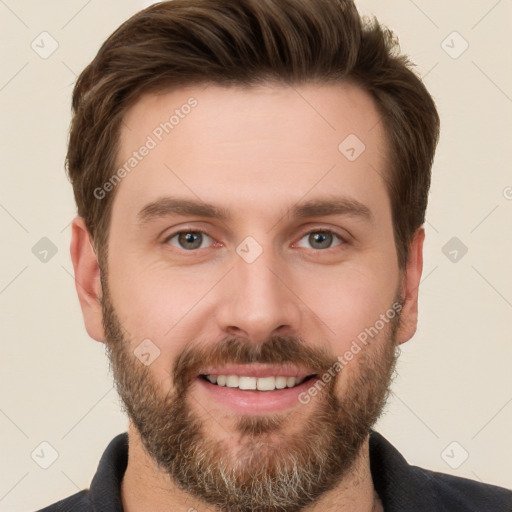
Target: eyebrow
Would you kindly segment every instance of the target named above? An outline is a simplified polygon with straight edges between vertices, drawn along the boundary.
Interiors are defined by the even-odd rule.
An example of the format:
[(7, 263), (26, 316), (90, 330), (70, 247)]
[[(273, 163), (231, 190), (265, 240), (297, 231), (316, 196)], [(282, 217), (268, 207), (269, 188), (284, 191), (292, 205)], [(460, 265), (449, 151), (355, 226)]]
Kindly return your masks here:
[[(163, 197), (144, 206), (137, 215), (137, 219), (140, 224), (145, 224), (154, 220), (170, 216), (196, 216), (208, 218), (216, 218), (222, 221), (228, 221), (233, 217), (227, 209), (200, 201), (170, 197)], [(332, 215), (343, 215), (353, 217), (357, 217), (369, 222), (373, 222), (373, 215), (370, 209), (362, 203), (354, 199), (343, 197), (338, 198), (316, 199), (300, 203), (291, 207), (283, 216), (295, 218), (318, 217)]]

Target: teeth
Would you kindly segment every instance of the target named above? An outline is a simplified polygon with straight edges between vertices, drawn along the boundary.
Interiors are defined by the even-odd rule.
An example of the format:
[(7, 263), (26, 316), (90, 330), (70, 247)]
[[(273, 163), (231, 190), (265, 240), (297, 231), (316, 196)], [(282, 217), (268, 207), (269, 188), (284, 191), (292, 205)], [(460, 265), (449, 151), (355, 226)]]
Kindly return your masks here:
[(275, 388), (275, 378), (271, 376), (270, 377), (258, 378), (257, 381), (257, 389), (261, 391), (265, 391), (274, 390)]
[(256, 387), (260, 384), (256, 381), (258, 380), (263, 380), (250, 377), (246, 377), (242, 376), (238, 378), (238, 387), (243, 390), (252, 389), (261, 389), (260, 387)]
[(271, 391), (278, 389), (290, 388), (300, 384), (304, 381), (304, 378), (288, 377), (282, 376), (272, 377), (274, 376), (257, 378), (255, 377), (231, 375), (207, 375), (206, 377), (209, 382), (221, 386), (225, 386), (233, 388), (238, 388), (242, 390), (250, 390)]
[(239, 383), (239, 379), (238, 376), (233, 375), (229, 375), (226, 379), (226, 386), (229, 387), (238, 387)]
[(280, 376), (275, 378), (275, 387), (278, 389), (282, 389), (286, 387), (287, 383), (287, 377), (282, 377)]

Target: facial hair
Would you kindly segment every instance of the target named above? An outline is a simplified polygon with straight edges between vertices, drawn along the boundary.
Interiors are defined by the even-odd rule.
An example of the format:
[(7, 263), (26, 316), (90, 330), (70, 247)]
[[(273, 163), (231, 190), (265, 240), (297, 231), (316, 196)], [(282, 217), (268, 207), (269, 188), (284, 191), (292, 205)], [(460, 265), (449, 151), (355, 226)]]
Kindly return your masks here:
[(259, 345), (245, 339), (230, 337), (213, 346), (189, 344), (177, 358), (172, 368), (173, 388), (165, 393), (154, 384), (149, 369), (133, 353), (136, 344), (124, 330), (112, 304), (106, 281), (104, 282), (102, 305), (106, 347), (117, 390), (123, 402), (123, 408), (140, 435), (142, 444), (149, 455), (184, 491), (204, 502), (226, 512), (294, 512), (314, 503), (325, 493), (336, 487), (351, 470), (373, 426), (381, 414), (389, 393), (398, 353), (395, 340), (400, 321), (399, 312), (384, 328), (348, 365), (357, 364), (349, 382), (344, 383), (342, 396), (336, 395), (336, 383), (348, 366), (335, 375), (311, 400), (314, 404), (307, 414), (297, 416), (304, 426), (294, 434), (280, 434), (286, 422), (286, 415), (237, 416), (235, 431), (241, 438), (236, 451), (227, 447), (224, 441), (208, 438), (208, 419), (201, 419), (191, 407), (190, 393), (202, 365), (263, 363), (290, 364), (310, 369), (321, 378), (337, 361), (336, 356), (309, 346), (301, 338), (290, 336), (272, 336)]

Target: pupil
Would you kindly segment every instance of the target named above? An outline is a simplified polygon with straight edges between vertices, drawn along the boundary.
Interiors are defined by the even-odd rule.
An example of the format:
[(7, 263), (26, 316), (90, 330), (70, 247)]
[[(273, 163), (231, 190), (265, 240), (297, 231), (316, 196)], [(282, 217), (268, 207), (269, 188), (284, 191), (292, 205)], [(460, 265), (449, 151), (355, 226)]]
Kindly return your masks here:
[(328, 248), (330, 245), (332, 240), (332, 234), (323, 232), (319, 232), (314, 234), (310, 235), (311, 240), (310, 241), (314, 247), (314, 244), (318, 244), (317, 247), (320, 246), (319, 248)]
[(194, 249), (200, 247), (201, 243), (200, 239), (201, 235), (200, 233), (192, 233), (182, 233), (180, 236), (180, 244), (186, 249)]

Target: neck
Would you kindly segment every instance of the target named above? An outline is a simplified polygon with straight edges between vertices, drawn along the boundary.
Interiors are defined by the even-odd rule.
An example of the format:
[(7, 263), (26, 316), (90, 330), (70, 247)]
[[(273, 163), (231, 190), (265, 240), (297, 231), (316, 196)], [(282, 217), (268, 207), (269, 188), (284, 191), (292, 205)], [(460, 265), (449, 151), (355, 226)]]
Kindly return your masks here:
[[(179, 510), (201, 512), (221, 512), (220, 510), (199, 500), (179, 488), (169, 475), (163, 472), (146, 452), (141, 443), (138, 432), (130, 422), (128, 434), (129, 444), (128, 465), (121, 484), (121, 495), (124, 512), (132, 512), (148, 510), (155, 512), (166, 512), (170, 510)], [(369, 438), (367, 438), (352, 469), (336, 487), (325, 494), (312, 505), (302, 510), (305, 512), (383, 512), (383, 507), (373, 486), (370, 469), (369, 452)]]

